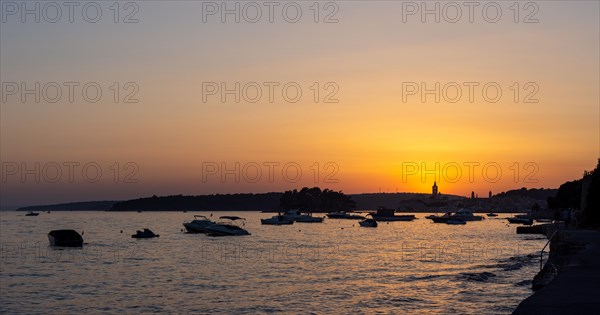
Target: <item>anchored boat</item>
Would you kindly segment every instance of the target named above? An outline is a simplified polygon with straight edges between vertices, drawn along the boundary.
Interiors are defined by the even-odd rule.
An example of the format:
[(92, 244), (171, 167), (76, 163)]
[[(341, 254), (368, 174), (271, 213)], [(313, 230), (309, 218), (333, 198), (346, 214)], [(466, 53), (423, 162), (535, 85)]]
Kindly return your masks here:
[(216, 223), (212, 221), (206, 217), (202, 215), (194, 215), (194, 220), (190, 222), (183, 223), (183, 225), (187, 231), (187, 232), (192, 233), (208, 233), (207, 229), (205, 228), (209, 226), (214, 224)]
[(54, 230), (48, 233), (48, 238), (51, 246), (64, 247), (83, 247), (83, 239), (81, 235), (77, 232), (73, 230), (69, 229), (65, 229), (63, 230)]
[(387, 209), (382, 207), (378, 207), (377, 213), (371, 213), (370, 215), (374, 220), (379, 221), (411, 221), (417, 218), (413, 215), (395, 215), (395, 209)]
[(268, 225), (290, 225), (294, 223), (295, 222), (291, 219), (282, 215), (277, 215), (270, 218), (262, 219), (261, 220), (261, 224)]
[(283, 216), (296, 222), (307, 223), (318, 223), (323, 222), (324, 218), (322, 217), (314, 217), (309, 213), (302, 214), (299, 210), (287, 210), (283, 215)]
[(245, 226), (245, 219), (240, 217), (234, 216), (221, 216), (219, 221), (204, 228), (209, 236), (233, 236), (250, 235), (250, 233), (241, 226)]
[(364, 220), (359, 222), (359, 225), (362, 227), (376, 227), (378, 226), (377, 221), (373, 219), (368, 218)]
[(131, 235), (132, 238), (151, 238), (158, 237), (161, 235), (156, 234), (150, 230), (146, 228), (145, 229), (136, 231), (136, 234)]
[(507, 219), (509, 223), (517, 224), (532, 225), (533, 223), (533, 219), (525, 217), (521, 217), (515, 216), (516, 217), (508, 218)]
[(327, 214), (327, 217), (331, 219), (347, 219), (364, 220), (365, 218), (364, 216), (360, 215), (347, 213), (346, 211), (337, 211), (339, 212), (334, 212)]

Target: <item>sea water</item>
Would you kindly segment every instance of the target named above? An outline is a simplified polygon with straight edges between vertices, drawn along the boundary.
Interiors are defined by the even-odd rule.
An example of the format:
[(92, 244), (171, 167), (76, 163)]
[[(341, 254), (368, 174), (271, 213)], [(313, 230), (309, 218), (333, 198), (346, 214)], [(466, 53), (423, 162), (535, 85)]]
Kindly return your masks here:
[[(462, 225), (434, 224), (421, 213), (413, 222), (380, 222), (377, 228), (359, 227), (358, 221), (327, 219), (322, 223), (299, 223), (281, 226), (261, 225), (259, 220), (273, 215), (259, 212), (68, 212), (55, 211), (28, 218), (21, 212), (0, 212), (0, 312), (5, 313), (226, 313), (247, 314), (280, 312), (295, 313), (456, 313), (464, 314), (509, 313), (524, 299), (532, 294), (530, 281), (539, 268), (539, 251), (547, 241), (543, 236), (515, 234), (515, 225), (509, 225), (502, 216)], [(182, 223), (191, 221), (196, 213), (209, 216), (235, 215), (247, 218), (245, 228), (253, 235), (233, 237), (215, 237), (184, 232)], [(83, 232), (84, 248), (50, 248), (47, 236), (48, 231), (65, 228)], [(161, 237), (153, 239), (133, 239), (130, 235), (143, 228), (149, 228)]]

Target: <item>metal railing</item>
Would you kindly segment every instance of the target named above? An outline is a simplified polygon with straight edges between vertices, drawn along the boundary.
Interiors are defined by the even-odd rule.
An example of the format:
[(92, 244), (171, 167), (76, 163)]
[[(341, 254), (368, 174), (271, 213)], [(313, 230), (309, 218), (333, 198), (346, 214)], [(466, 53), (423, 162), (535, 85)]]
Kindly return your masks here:
[(540, 272), (542, 271), (543, 267), (543, 257), (544, 249), (551, 243), (552, 239), (556, 236), (559, 231), (558, 228), (551, 236), (548, 240), (548, 241), (542, 249), (540, 253)]

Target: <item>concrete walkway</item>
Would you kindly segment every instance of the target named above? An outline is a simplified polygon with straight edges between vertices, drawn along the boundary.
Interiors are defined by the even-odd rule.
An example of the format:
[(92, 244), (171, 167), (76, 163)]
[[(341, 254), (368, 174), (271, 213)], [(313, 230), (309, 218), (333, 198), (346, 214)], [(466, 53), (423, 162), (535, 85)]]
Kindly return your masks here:
[(588, 230), (570, 230), (568, 240), (584, 242), (588, 244), (585, 249), (572, 257), (567, 265), (563, 266), (560, 272), (553, 281), (522, 302), (512, 314), (600, 314), (600, 232)]

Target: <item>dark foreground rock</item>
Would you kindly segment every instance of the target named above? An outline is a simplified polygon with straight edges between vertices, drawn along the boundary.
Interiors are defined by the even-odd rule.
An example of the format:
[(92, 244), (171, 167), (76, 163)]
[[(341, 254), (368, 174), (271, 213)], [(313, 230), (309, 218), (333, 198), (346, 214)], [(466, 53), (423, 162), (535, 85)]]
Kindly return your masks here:
[(600, 314), (600, 232), (593, 230), (566, 230), (561, 232), (561, 239), (551, 249), (551, 256), (546, 267), (550, 264), (556, 264), (557, 274), (549, 283), (522, 302), (512, 314)]

